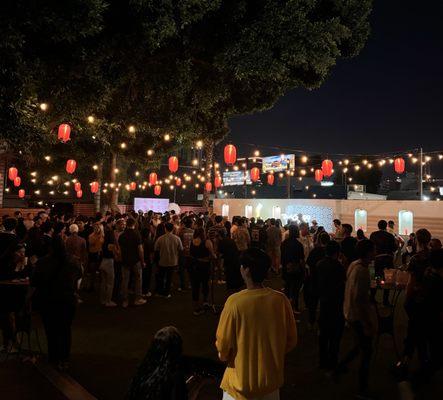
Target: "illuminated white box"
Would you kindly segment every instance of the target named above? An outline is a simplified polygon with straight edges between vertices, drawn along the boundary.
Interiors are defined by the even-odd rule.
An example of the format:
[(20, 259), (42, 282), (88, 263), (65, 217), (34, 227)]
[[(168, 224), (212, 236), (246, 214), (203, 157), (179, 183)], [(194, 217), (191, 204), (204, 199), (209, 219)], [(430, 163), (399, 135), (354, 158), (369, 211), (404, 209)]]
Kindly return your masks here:
[(261, 211), (263, 207), (263, 204), (259, 203), (255, 208), (255, 216), (256, 218), (260, 218), (261, 214)]
[(253, 209), (252, 205), (246, 205), (245, 208), (245, 217), (247, 218), (251, 218), (252, 216)]
[(229, 205), (227, 204), (223, 204), (222, 207), (222, 216), (225, 217), (229, 218)]
[(413, 213), (410, 211), (405, 210), (401, 210), (398, 215), (399, 221), (399, 234), (402, 235), (408, 235), (413, 232)]
[(281, 219), (281, 210), (280, 206), (273, 206), (272, 209), (272, 217), (275, 219)]
[(367, 230), (367, 211), (363, 209), (356, 209), (355, 211), (354, 220), (355, 226), (355, 230), (362, 229), (365, 233)]
[(134, 210), (139, 211), (137, 210), (142, 210), (143, 212), (147, 212), (151, 210), (155, 212), (163, 213), (169, 210), (169, 199), (165, 198), (144, 198), (134, 197)]

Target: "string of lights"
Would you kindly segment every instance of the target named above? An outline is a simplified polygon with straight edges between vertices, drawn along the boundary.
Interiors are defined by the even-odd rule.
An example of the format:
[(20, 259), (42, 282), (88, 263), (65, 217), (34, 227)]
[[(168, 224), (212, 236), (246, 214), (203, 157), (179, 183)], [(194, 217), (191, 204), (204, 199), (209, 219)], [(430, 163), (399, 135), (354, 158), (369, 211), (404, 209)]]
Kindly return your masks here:
[[(261, 175), (266, 174), (267, 185), (274, 185), (275, 180), (274, 175), (279, 178), (297, 176), (299, 181), (311, 176), (318, 182), (335, 174), (342, 173), (350, 183), (353, 179), (350, 173), (359, 171), (364, 168), (369, 169), (377, 167), (382, 168), (388, 165), (394, 166), (394, 172), (399, 175), (405, 173), (406, 169), (405, 159), (409, 161), (410, 165), (419, 167), (421, 182), (432, 182), (433, 178), (430, 173), (423, 174), (423, 167), (429, 166), (432, 162), (443, 160), (443, 150), (435, 150), (424, 152), (420, 149), (411, 149), (372, 154), (359, 154), (327, 153), (325, 157), (323, 152), (308, 151), (284, 146), (277, 146), (259, 145), (251, 143), (239, 143), (239, 145), (253, 148), (252, 155), (237, 158), (237, 150), (235, 146), (229, 143), (224, 147), (224, 161), (226, 165), (225, 172), (242, 170), (248, 171), (253, 183), (262, 183)], [(144, 190), (153, 187), (155, 195), (160, 196), (162, 186), (169, 186), (169, 190), (186, 189), (192, 186), (198, 190), (201, 186), (205, 191), (210, 192), (223, 186), (221, 167), (220, 162), (214, 162), (208, 170), (200, 166), (201, 160), (197, 158), (193, 159), (190, 165), (179, 165), (178, 156), (170, 156), (167, 163), (159, 166), (168, 166), (170, 174), (159, 179), (156, 172), (152, 171), (149, 175), (149, 180), (139, 180), (143, 173), (139, 171), (135, 171), (133, 179), (127, 182), (102, 182), (100, 186), (98, 181), (88, 182), (92, 193), (125, 190), (132, 192), (138, 190)], [(281, 152), (288, 152), (298, 156), (298, 160), (278, 173), (261, 171), (259, 167), (265, 159), (258, 148)], [(74, 188), (77, 198), (81, 198), (83, 194), (80, 178), (74, 178), (61, 182), (62, 178), (56, 172), (45, 182), (39, 182), (48, 186), (47, 195), (52, 196), (60, 193), (66, 196), (71, 195), (70, 186)], [(9, 192), (12, 187), (17, 188), (19, 197), (24, 198), (26, 193), (21, 187), (23, 183), (15, 166), (9, 166), (8, 177), (11, 184), (4, 189)], [(70, 141), (71, 129), (70, 125), (66, 123), (61, 123), (58, 128), (57, 138), (65, 144)], [(77, 166), (76, 160), (69, 158), (66, 162), (66, 172), (71, 175), (75, 173)], [(32, 171), (30, 182), (34, 185), (38, 184), (37, 176), (39, 171)], [(42, 196), (46, 194), (42, 187), (36, 187), (32, 193), (37, 196)], [(175, 139), (171, 133), (164, 133), (163, 138), (164, 142), (169, 142)], [(198, 139), (195, 143), (195, 150), (203, 150), (203, 141)], [(97, 123), (97, 118), (90, 114), (86, 120), (89, 124)], [(45, 112), (49, 109), (49, 104), (40, 102), (39, 108)], [(137, 128), (134, 124), (127, 127), (129, 133), (133, 134), (137, 132)], [(146, 150), (147, 157), (153, 156), (155, 151), (152, 147)], [(128, 142), (121, 142), (119, 148), (125, 151), (128, 147)], [(54, 157), (50, 155), (45, 155), (44, 160), (50, 163)], [(177, 174), (179, 168), (183, 170), (192, 170), (189, 174), (184, 171), (181, 175)], [(120, 171), (116, 167), (113, 172), (117, 176)], [(94, 164), (91, 169), (98, 170), (98, 165)], [(430, 190), (435, 192), (436, 188), (431, 186)], [(288, 154), (281, 154), (282, 159)], [(320, 162), (319, 157), (323, 158)]]

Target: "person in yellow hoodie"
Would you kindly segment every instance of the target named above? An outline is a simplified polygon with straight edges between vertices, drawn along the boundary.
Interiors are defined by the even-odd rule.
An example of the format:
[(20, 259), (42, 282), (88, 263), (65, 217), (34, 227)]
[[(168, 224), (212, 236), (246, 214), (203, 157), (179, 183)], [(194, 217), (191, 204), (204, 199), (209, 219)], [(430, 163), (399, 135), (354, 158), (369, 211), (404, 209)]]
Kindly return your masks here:
[(246, 289), (230, 296), (227, 300), (221, 315), (216, 335), (216, 346), (221, 360), (228, 363), (220, 386), (224, 392), (223, 400), (279, 400), (279, 388), (284, 384), (284, 364), (285, 354), (294, 348), (297, 342), (297, 333), (295, 321), (291, 305), (284, 294), (264, 286), (263, 283), (271, 266), (271, 261), (268, 255), (258, 248), (251, 248), (243, 253), (241, 261), (241, 273), (246, 285)]

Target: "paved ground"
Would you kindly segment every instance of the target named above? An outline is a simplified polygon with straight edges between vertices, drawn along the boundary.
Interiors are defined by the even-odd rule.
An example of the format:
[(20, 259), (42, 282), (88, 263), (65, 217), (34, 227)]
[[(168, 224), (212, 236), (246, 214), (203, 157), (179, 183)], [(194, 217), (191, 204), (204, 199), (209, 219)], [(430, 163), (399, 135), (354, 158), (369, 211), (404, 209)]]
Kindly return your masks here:
[[(151, 298), (146, 306), (138, 307), (104, 309), (98, 305), (94, 295), (85, 297), (85, 303), (79, 306), (73, 330), (72, 376), (92, 394), (101, 400), (117, 400), (123, 399), (130, 381), (138, 364), (143, 357), (155, 332), (166, 325), (175, 325), (181, 332), (184, 339), (185, 354), (215, 359), (214, 336), (218, 318), (210, 313), (197, 317), (192, 316), (190, 291), (180, 293), (175, 291), (173, 299)], [(299, 327), (299, 343), (296, 349), (288, 355), (286, 366), (286, 383), (281, 392), (281, 400), (296, 400), (313, 399), (320, 400), (351, 399), (356, 391), (356, 377), (355, 364), (339, 384), (331, 383), (317, 367), (317, 335), (315, 331), (308, 331), (303, 314)], [(399, 399), (399, 389), (389, 370), (395, 359), (391, 337), (384, 337), (380, 342), (377, 354), (371, 366), (372, 375), (371, 382), (374, 392), (379, 394), (381, 399)], [(443, 399), (443, 374), (440, 375), (418, 392), (417, 399), (434, 400)], [(396, 321), (396, 329), (399, 337), (403, 336), (405, 319), (400, 306)], [(218, 399), (222, 396), (215, 386), (207, 389), (205, 399)], [(222, 286), (216, 286), (216, 302), (222, 305), (224, 292)], [(344, 351), (350, 346), (350, 334), (345, 332), (342, 349)], [(281, 281), (275, 280), (269, 284), (275, 287), (281, 287)], [(37, 398), (58, 399), (58, 397), (45, 396)]]
[(51, 384), (44, 376), (39, 373), (34, 365), (27, 363), (23, 363), (14, 358), (4, 362), (0, 362), (0, 399), (5, 400), (34, 400), (38, 399), (57, 400), (67, 400), (56, 388), (54, 388)]

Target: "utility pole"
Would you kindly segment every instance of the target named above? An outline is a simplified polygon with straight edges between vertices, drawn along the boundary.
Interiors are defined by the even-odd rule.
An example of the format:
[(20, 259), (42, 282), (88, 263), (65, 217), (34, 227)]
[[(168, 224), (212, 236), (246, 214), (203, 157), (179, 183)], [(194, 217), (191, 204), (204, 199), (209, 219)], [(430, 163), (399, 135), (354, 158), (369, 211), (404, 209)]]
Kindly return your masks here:
[(287, 172), (287, 198), (290, 199), (291, 197), (291, 176), (289, 172), (289, 169)]
[(423, 148), (420, 148), (420, 162), (419, 169), (419, 186), (420, 200), (423, 200)]

